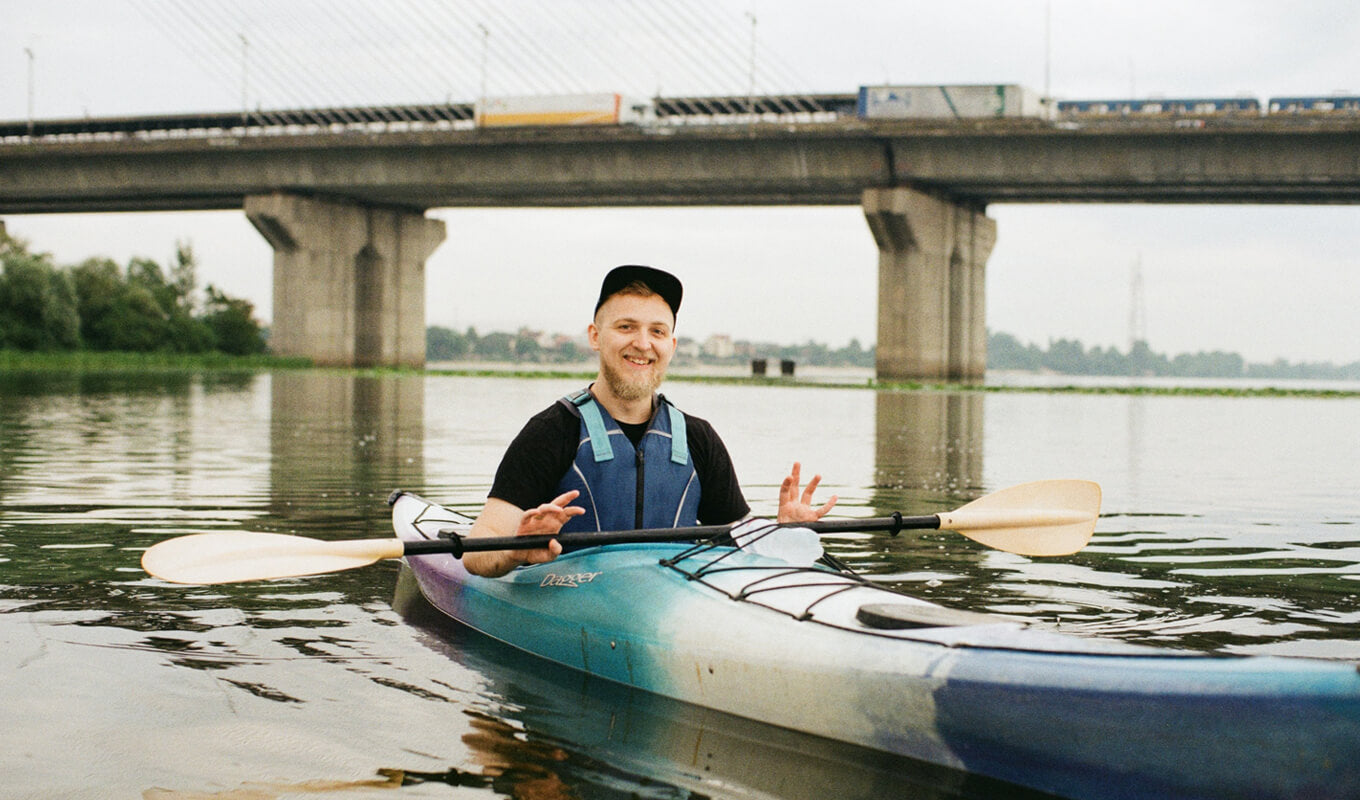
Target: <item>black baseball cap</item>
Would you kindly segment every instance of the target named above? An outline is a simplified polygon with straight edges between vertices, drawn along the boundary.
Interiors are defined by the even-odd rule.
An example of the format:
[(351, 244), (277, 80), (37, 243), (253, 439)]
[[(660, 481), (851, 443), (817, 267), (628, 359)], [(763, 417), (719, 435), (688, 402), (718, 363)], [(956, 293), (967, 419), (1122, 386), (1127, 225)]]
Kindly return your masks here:
[(608, 299), (621, 290), (635, 282), (643, 284), (662, 298), (672, 310), (673, 316), (677, 315), (681, 302), (683, 291), (681, 282), (674, 276), (664, 271), (647, 266), (637, 265), (623, 265), (613, 268), (604, 278), (595, 309), (596, 313)]

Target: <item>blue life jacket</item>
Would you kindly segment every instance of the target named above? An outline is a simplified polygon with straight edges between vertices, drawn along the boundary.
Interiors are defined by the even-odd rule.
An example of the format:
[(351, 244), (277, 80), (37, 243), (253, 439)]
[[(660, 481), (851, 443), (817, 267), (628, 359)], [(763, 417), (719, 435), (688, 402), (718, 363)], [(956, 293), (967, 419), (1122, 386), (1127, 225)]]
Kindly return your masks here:
[(579, 444), (573, 464), (559, 483), (557, 493), (578, 489), (580, 495), (573, 503), (587, 512), (568, 521), (561, 531), (597, 531), (686, 526), (696, 525), (700, 496), (699, 480), (688, 447), (684, 415), (659, 394), (657, 408), (636, 448), (617, 423), (595, 400), (587, 388), (559, 400), (581, 420)]

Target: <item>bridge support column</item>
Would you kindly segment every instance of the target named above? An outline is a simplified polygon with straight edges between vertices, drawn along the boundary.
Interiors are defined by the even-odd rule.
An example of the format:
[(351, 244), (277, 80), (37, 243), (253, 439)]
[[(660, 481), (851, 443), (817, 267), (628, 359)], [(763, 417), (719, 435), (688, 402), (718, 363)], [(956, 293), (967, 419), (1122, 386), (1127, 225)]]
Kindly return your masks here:
[(986, 366), (985, 265), (996, 240), (996, 223), (980, 209), (963, 206), (908, 188), (865, 189), (861, 203), (879, 252), (878, 327), (876, 370), (879, 380), (914, 380), (925, 379), (975, 381), (984, 379)]
[(338, 366), (425, 365), (425, 261), (446, 237), (444, 223), (404, 209), (376, 207), (278, 193), (246, 197), (244, 206), (247, 217), (274, 249), (272, 351), (279, 355), (310, 357), (316, 364)]

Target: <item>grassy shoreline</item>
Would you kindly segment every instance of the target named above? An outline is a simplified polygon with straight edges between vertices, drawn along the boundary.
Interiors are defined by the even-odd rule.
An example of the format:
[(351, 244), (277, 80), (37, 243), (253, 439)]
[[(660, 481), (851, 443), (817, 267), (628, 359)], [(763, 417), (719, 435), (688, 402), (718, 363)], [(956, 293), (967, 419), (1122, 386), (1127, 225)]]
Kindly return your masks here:
[[(454, 368), (369, 367), (365, 368), (315, 367), (309, 359), (268, 356), (233, 356), (222, 354), (133, 353), (82, 351), (46, 353), (0, 350), (0, 374), (46, 372), (140, 372), (318, 370), (370, 375), (428, 374), (433, 376), (591, 380), (595, 371), (579, 367), (527, 369), (513, 365), (461, 366)], [(749, 386), (879, 390), (886, 391), (1133, 395), (1137, 396), (1270, 397), (1305, 397), (1343, 399), (1360, 399), (1360, 390), (1295, 387), (1284, 387), (1076, 385), (1029, 386), (918, 381), (893, 382), (872, 380), (849, 382), (806, 380), (796, 378), (679, 374), (671, 373), (667, 381)]]
[[(851, 383), (800, 380), (791, 378), (672, 375), (666, 377), (667, 383), (701, 383), (727, 385), (837, 389), (861, 389), (908, 392), (945, 392), (1116, 395), (1143, 396), (1262, 397), (1304, 397), (1360, 399), (1360, 390), (1282, 387), (1111, 386), (1081, 386), (1077, 385), (1029, 386), (939, 382), (895, 382), (874, 380)], [(479, 377), (555, 379), (575, 378), (588, 381), (595, 377), (595, 372), (528, 371), (481, 369), (426, 369), (423, 374), (459, 377)]]
[(237, 356), (220, 353), (204, 353), (194, 354), (159, 352), (119, 352), (85, 351), (37, 352), (8, 350), (0, 350), (0, 374), (18, 372), (109, 371), (180, 371), (213, 370), (263, 371), (273, 369), (312, 368), (312, 362), (308, 359), (267, 356)]

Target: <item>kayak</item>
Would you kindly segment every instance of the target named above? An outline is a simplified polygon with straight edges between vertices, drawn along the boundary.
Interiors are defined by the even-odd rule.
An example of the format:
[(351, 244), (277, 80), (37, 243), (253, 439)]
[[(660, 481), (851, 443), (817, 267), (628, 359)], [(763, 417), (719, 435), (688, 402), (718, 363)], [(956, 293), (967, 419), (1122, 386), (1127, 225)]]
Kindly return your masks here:
[[(550, 664), (454, 622), (427, 602), (408, 566), (399, 570), (391, 604), (420, 644), (448, 660), (450, 667), (482, 676), (476, 696), (463, 710), (480, 730), (504, 730), (501, 744), (465, 739), (476, 753), (494, 752), (499, 762), (512, 752), (518, 770), (544, 771), (557, 777), (570, 788), (551, 796), (558, 798), (741, 798), (745, 800), (883, 800), (890, 797), (917, 800), (1053, 800), (1053, 795), (975, 775), (731, 715)], [(407, 781), (419, 774), (406, 769)]]
[[(748, 549), (704, 543), (636, 543), (589, 547), (492, 579), (471, 575), (452, 554), (407, 555), (407, 563), (428, 603), (458, 623), (556, 664), (676, 700), (764, 723), (1075, 798), (1360, 798), (1360, 673), (1355, 662), (1264, 656), (1213, 656), (1060, 634), (1013, 618), (943, 608), (825, 565), (798, 566)], [(467, 532), (471, 519), (412, 494), (402, 492), (393, 498), (393, 526), (403, 542), (438, 540), (446, 532)]]

